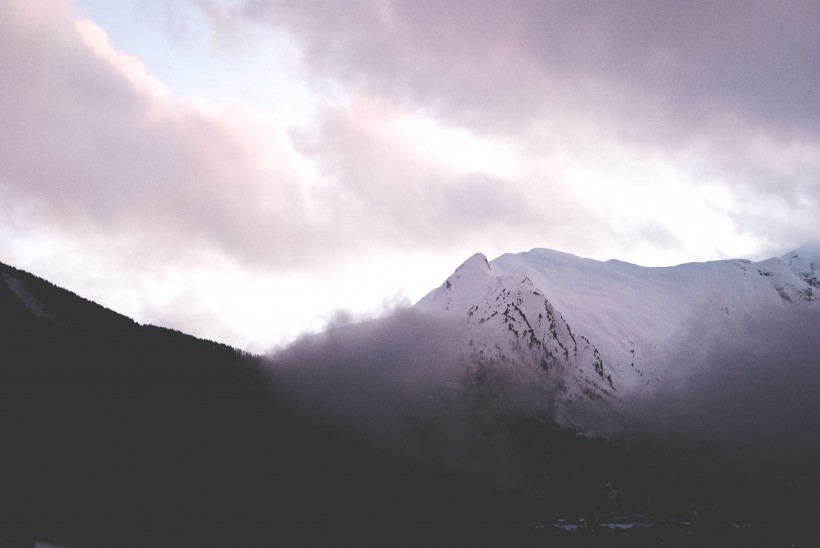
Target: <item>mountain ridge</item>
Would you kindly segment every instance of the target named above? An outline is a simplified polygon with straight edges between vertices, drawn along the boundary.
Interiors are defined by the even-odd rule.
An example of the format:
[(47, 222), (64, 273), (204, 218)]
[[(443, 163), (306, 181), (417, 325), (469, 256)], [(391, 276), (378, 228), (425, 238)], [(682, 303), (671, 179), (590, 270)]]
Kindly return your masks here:
[[(19, 527), (71, 545), (107, 546), (122, 530), (133, 536), (133, 545), (232, 545), (300, 538), (324, 545), (340, 539), (393, 545), (399, 536), (415, 545), (445, 530), (449, 544), (518, 540), (564, 545), (531, 526), (569, 512), (597, 521), (599, 512), (655, 512), (680, 517), (692, 503), (711, 506), (708, 516), (752, 516), (767, 527), (762, 538), (778, 538), (784, 518), (798, 535), (811, 530), (813, 511), (820, 511), (817, 397), (820, 310), (813, 295), (815, 260), (811, 249), (760, 262), (733, 260), (649, 270), (625, 263), (605, 263), (542, 250), (530, 256), (510, 255), (491, 261), (477, 253), (418, 304), (380, 320), (343, 326), (303, 340), (263, 361), (225, 346), (157, 327), (143, 326), (22, 271), (0, 267), (0, 427), (7, 450), (0, 454), (0, 512)], [(658, 350), (627, 340), (629, 367), (623, 375), (612, 356), (620, 349), (622, 332), (657, 337)], [(723, 537), (716, 527), (708, 525), (692, 541)], [(670, 340), (662, 330), (672, 317), (678, 328)], [(666, 538), (686, 539), (676, 531), (658, 532)], [(584, 321), (587, 310), (599, 316)]]
[[(815, 290), (819, 285), (815, 268), (820, 262), (820, 247), (807, 244), (781, 256), (755, 262), (744, 259), (719, 260), (664, 267), (644, 267), (616, 260), (598, 261), (544, 248), (535, 248), (527, 252), (502, 255), (490, 262), (481, 254), (473, 254), (440, 286), (419, 300), (414, 307), (427, 313), (444, 313), (460, 324), (462, 353), (473, 360), (502, 359), (515, 355), (518, 362), (539, 365), (547, 363), (560, 372), (539, 382), (553, 383), (559, 390), (559, 415), (565, 425), (578, 428), (581, 424), (572, 418), (578, 411), (571, 402), (586, 399), (651, 392), (660, 384), (675, 382), (682, 364), (670, 364), (671, 351), (679, 352), (691, 333), (708, 327), (715, 338), (757, 315), (780, 314), (801, 307), (820, 308)], [(585, 356), (578, 360), (578, 341), (584, 341)], [(700, 349), (693, 346), (689, 352), (695, 362)], [(522, 353), (522, 344), (530, 348)], [(545, 317), (548, 325), (540, 325)]]

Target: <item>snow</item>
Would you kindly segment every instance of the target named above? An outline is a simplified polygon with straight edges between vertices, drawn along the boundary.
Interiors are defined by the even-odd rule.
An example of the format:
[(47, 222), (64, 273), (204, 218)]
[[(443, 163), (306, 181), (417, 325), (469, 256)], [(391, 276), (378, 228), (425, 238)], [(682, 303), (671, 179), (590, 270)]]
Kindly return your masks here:
[(426, 312), (443, 314), (458, 326), (453, 344), (461, 347), (460, 355), (469, 362), (494, 366), (505, 363), (507, 378), (521, 385), (540, 387), (545, 395), (557, 391), (555, 416), (562, 424), (580, 427), (576, 415), (581, 402), (589, 398), (611, 398), (614, 388), (595, 347), (585, 340), (577, 338), (570, 327), (541, 290), (526, 276), (518, 272), (502, 273), (482, 255), (476, 254), (459, 267), (442, 285), (417, 303), (416, 307)]
[(628, 369), (644, 367), (652, 375), (651, 366), (677, 334), (683, 325), (726, 322), (726, 316), (734, 314), (744, 315), (764, 310), (774, 310), (807, 302), (808, 284), (779, 259), (771, 259), (757, 263), (735, 260), (683, 264), (675, 267), (648, 268), (617, 261), (598, 262), (538, 248), (528, 253), (502, 256), (491, 263), (497, 273), (523, 273), (544, 292), (574, 330), (587, 336), (600, 351), (605, 361), (616, 368), (620, 377), (628, 378)]
[(816, 268), (820, 269), (820, 244), (806, 244), (782, 256), (780, 260), (790, 266), (793, 270), (798, 271), (813, 270)]
[(811, 287), (820, 290), (820, 245), (805, 245), (783, 256), (780, 260), (790, 268), (800, 279)]
[(54, 317), (47, 310), (44, 305), (29, 292), (22, 281), (7, 273), (3, 273), (3, 278), (8, 286), (25, 307), (32, 312), (35, 316), (53, 321)]
[[(817, 306), (820, 287), (815, 269), (820, 266), (820, 247), (805, 246), (783, 256), (758, 262), (739, 259), (684, 264), (670, 267), (644, 267), (616, 260), (603, 262), (546, 249), (534, 249), (525, 253), (505, 254), (490, 262), (481, 254), (472, 255), (444, 283), (415, 304), (418, 309), (450, 315), (460, 323), (464, 335), (453, 343), (464, 345), (464, 354), (499, 359), (514, 356), (537, 363), (546, 359), (552, 371), (559, 370), (567, 384), (562, 405), (569, 410), (570, 402), (585, 397), (605, 397), (632, 391), (651, 390), (653, 383), (660, 383), (666, 373), (668, 348), (680, 343), (688, 328), (712, 329), (758, 314), (782, 313), (792, 307)], [(701, 349), (692, 344), (692, 356)]]

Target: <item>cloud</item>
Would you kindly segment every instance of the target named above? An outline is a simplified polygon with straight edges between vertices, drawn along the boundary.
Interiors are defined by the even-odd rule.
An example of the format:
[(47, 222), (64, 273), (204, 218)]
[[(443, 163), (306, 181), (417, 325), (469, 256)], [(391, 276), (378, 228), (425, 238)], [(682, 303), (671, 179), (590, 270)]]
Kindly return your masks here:
[[(608, 445), (596, 445), (604, 471), (597, 490), (616, 477), (627, 479), (622, 462), (645, 482), (658, 481), (663, 497), (684, 497), (686, 503), (704, 496), (734, 496), (748, 488), (794, 489), (807, 495), (820, 478), (818, 463), (820, 408), (815, 389), (820, 381), (820, 342), (815, 335), (820, 321), (820, 308), (807, 302), (768, 306), (711, 320), (691, 317), (665, 344), (656, 366), (658, 381), (651, 390), (619, 394), (612, 400), (584, 399), (574, 411), (582, 414), (587, 431), (597, 431), (596, 422), (605, 417)], [(572, 446), (559, 438), (545, 438), (545, 445), (528, 445), (515, 435), (528, 425), (547, 430), (555, 416), (555, 382), (534, 382), (532, 366), (511, 355), (497, 362), (469, 356), (453, 342), (465, 328), (455, 319), (411, 308), (398, 310), (380, 319), (352, 325), (340, 317), (325, 333), (304, 338), (270, 356), (270, 373), (274, 376), (277, 398), (293, 411), (382, 451), (438, 471), (459, 474), (498, 487), (542, 493), (543, 479), (556, 472), (543, 466), (544, 458), (578, 458)], [(539, 464), (534, 471), (525, 466), (528, 458)]]
[(497, 487), (514, 487), (530, 492), (540, 490), (540, 484), (524, 466), (524, 449), (517, 444), (514, 430), (519, 421), (543, 419), (550, 421), (553, 396), (541, 383), (533, 383), (527, 366), (512, 363), (484, 364), (478, 381), (477, 365), (468, 361), (452, 343), (457, 324), (450, 319), (403, 308), (381, 319), (347, 326), (344, 321), (319, 335), (305, 337), (270, 356), (270, 373), (273, 377), (277, 400), (301, 416), (367, 444), (371, 448), (436, 471), (460, 475)]
[[(9, 46), (0, 53), (6, 73), (1, 116), (6, 121), (0, 149), (2, 189), (6, 211), (32, 223), (55, 226), (82, 239), (101, 234), (134, 240), (128, 247), (141, 257), (147, 244), (157, 256), (176, 258), (216, 251), (253, 266), (286, 269), (329, 264), (340, 256), (386, 246), (433, 247), (462, 246), (466, 238), (478, 247), (490, 231), (498, 237), (518, 231), (542, 232), (559, 223), (559, 214), (545, 215), (537, 200), (526, 199), (544, 193), (513, 178), (515, 174), (496, 175), (476, 161), (477, 168), (463, 165), (478, 157), (474, 151), (459, 162), (441, 155), (436, 141), (446, 129), (420, 130), (412, 125), (419, 114), (364, 97), (352, 104), (329, 106), (319, 114), (317, 127), (291, 131), (258, 123), (253, 111), (238, 105), (218, 107), (200, 99), (176, 98), (134, 58), (113, 49), (101, 27), (77, 17), (67, 3), (54, 0), (49, 10), (31, 10), (15, 3), (3, 23)], [(551, 185), (550, 202), (568, 205), (558, 185)], [(306, 159), (319, 167), (318, 177), (299, 169)]]
[[(708, 322), (683, 327), (674, 341), (668, 341), (669, 353), (665, 361), (665, 376), (654, 393), (642, 398), (632, 398), (622, 403), (637, 421), (630, 426), (651, 433), (658, 445), (664, 447), (676, 465), (686, 469), (699, 466), (710, 473), (739, 476), (755, 484), (781, 487), (805, 478), (820, 479), (817, 457), (820, 452), (820, 443), (814, 433), (820, 425), (818, 402), (813, 389), (820, 380), (820, 345), (815, 334), (820, 318), (818, 307), (804, 303), (725, 319), (718, 323)], [(704, 449), (710, 453), (711, 463), (698, 461), (694, 456)]]
[[(34, 6), (20, 0), (1, 0), (3, 47), (0, 51), (0, 228), (21, 241), (56, 235), (67, 247), (107, 256), (111, 267), (99, 277), (138, 276), (131, 265), (169, 265), (193, 272), (205, 264), (236, 264), (260, 274), (324, 271), (330, 277), (356, 262), (364, 271), (394, 251), (433, 255), (452, 264), (478, 250), (491, 255), (534, 247), (551, 247), (589, 256), (655, 264), (714, 258), (715, 252), (779, 254), (820, 231), (820, 143), (817, 136), (817, 15), (810, 3), (794, 2), (785, 7), (753, 3), (662, 5), (647, 2), (625, 5), (530, 2), (323, 2), (194, 0), (171, 7), (141, 4), (142, 22), (152, 20), (183, 47), (172, 57), (217, 55), (228, 79), (232, 59), (280, 54), (293, 74), (259, 77), (256, 62), (240, 63), (256, 98), (267, 96), (255, 83), (284, 82), (276, 107), (178, 95), (138, 59), (114, 48), (102, 28), (81, 16), (69, 0), (47, 0)], [(213, 92), (231, 94), (240, 85)]]
[[(300, 135), (297, 139), (299, 150), (314, 161), (326, 180), (328, 191), (335, 196), (335, 207), (341, 218), (339, 226), (352, 232), (351, 236), (370, 240), (374, 246), (384, 241), (396, 245), (436, 247), (472, 239), (492, 238), (491, 232), (511, 233), (546, 229), (557, 220), (544, 215), (544, 208), (535, 200), (523, 199), (527, 192), (539, 197), (542, 191), (512, 177), (502, 177), (482, 171), (480, 167), (463, 169), (450, 164), (448, 157), (438, 158), (429, 150), (437, 148), (443, 129), (418, 133), (404, 126), (414, 117), (405, 112), (364, 100), (351, 106), (327, 110), (320, 117), (320, 124), (314, 133)], [(564, 199), (554, 187), (554, 203)]]
[[(10, 16), (1, 24), (9, 46), (4, 49), (2, 185), (7, 210), (83, 234), (94, 230), (146, 237), (175, 257), (193, 247), (213, 249), (257, 267), (296, 268), (329, 263), (336, 256), (391, 246), (494, 249), (499, 241), (572, 248), (590, 229), (598, 233), (579, 245), (589, 254), (620, 247), (618, 239), (631, 234), (668, 235), (645, 240), (654, 249), (674, 240), (682, 248), (692, 244), (657, 207), (675, 205), (657, 191), (647, 206), (604, 215), (599, 210), (609, 197), (650, 191), (660, 167), (689, 171), (676, 185), (722, 185), (746, 215), (723, 211), (736, 230), (771, 244), (771, 233), (793, 245), (819, 226), (813, 212), (820, 196), (816, 127), (816, 45), (808, 33), (816, 15), (799, 3), (789, 10), (764, 5), (596, 7), (545, 3), (345, 3), (344, 9), (329, 9), (328, 3), (286, 2), (194, 3), (215, 27), (220, 45), (249, 28), (275, 27), (290, 32), (317, 84), (335, 87), (338, 100), (319, 109), (314, 125), (296, 129), (262, 125), (254, 111), (239, 105), (216, 107), (201, 99), (176, 98), (134, 58), (113, 49), (103, 31), (59, 0), (39, 11), (8, 0)], [(474, 144), (460, 160), (454, 143), (440, 141), (446, 131)], [(425, 133), (412, 125), (421, 119), (436, 129)], [(495, 163), (486, 160), (502, 147), (509, 151)], [(306, 161), (319, 169), (319, 175), (300, 168)]]
[[(569, 149), (576, 162), (590, 162), (588, 151), (607, 148), (613, 141), (621, 144), (622, 153), (638, 158), (660, 154), (670, 166), (689, 173), (688, 186), (722, 186), (739, 204), (784, 201), (770, 216), (728, 217), (735, 231), (770, 247), (768, 235), (774, 226), (784, 250), (820, 227), (812, 218), (802, 228), (789, 223), (790, 211), (803, 218), (820, 197), (820, 142), (815, 128), (820, 124), (820, 41), (815, 39), (820, 17), (812, 2), (737, 2), (672, 4), (636, 1), (628, 4), (509, 1), (457, 2), (320, 2), (248, 0), (208, 11), (216, 28), (271, 27), (291, 33), (316, 81), (336, 83), (353, 94), (368, 96), (406, 109), (422, 111), (447, 125), (466, 128), (478, 136), (508, 136), (522, 143), (541, 135)], [(594, 176), (620, 184), (610, 162)], [(649, 169), (638, 184), (648, 188), (656, 174)]]
[(578, 99), (603, 111), (607, 109), (627, 110), (629, 101), (644, 115), (631, 121), (633, 126), (654, 115), (665, 117), (662, 127), (671, 132), (680, 131), (682, 124), (667, 124), (671, 120), (706, 126), (717, 121), (708, 113), (750, 121), (756, 126), (776, 127), (786, 131), (812, 135), (817, 123), (817, 78), (820, 50), (814, 37), (819, 17), (811, 2), (768, 3), (750, 2), (663, 4), (636, 1), (627, 5), (488, 0), (479, 3), (460, 1), (443, 3), (402, 1), (339, 3), (248, 0), (208, 13), (217, 25), (230, 26), (240, 19), (289, 29), (303, 46), (308, 61), (317, 73), (360, 86), (372, 94), (414, 101), (470, 122), (483, 120), (493, 126), (521, 127), (523, 121)]
[[(305, 219), (306, 202), (290, 161), (287, 141), (275, 135), (266, 142), (253, 133), (250, 111), (211, 108), (193, 101), (173, 99), (137, 60), (112, 50), (103, 31), (87, 20), (79, 20), (64, 2), (52, 2), (48, 9), (28, 10), (15, 4), (7, 8), (2, 30), (9, 46), (0, 55), (4, 70), (2, 112), (4, 127), (0, 149), (0, 174), (7, 205), (27, 203), (39, 222), (55, 224), (75, 233), (112, 232), (149, 240), (172, 255), (182, 254), (189, 245), (210, 247), (247, 259), (280, 257), (283, 262), (296, 260), (300, 252), (290, 236), (294, 218)], [(268, 152), (277, 159), (274, 170), (260, 155)]]
[[(657, 482), (664, 497), (683, 497), (687, 503), (703, 496), (732, 496), (749, 488), (810, 490), (820, 478), (818, 429), (820, 425), (820, 404), (815, 394), (820, 377), (820, 340), (815, 336), (820, 320), (820, 306), (806, 301), (770, 304), (713, 318), (692, 317), (681, 323), (656, 357), (657, 382), (649, 390), (618, 391), (613, 399), (576, 399), (574, 408), (587, 432), (603, 431), (612, 445), (598, 444), (596, 452), (603, 457), (599, 489), (614, 478), (628, 479), (623, 463), (647, 483)], [(382, 318), (352, 325), (342, 314), (322, 334), (305, 337), (269, 357), (277, 398), (289, 409), (384, 452), (436, 470), (463, 475), (494, 486), (541, 493), (545, 478), (556, 472), (542, 460), (560, 455), (575, 461), (573, 445), (546, 436), (544, 445), (529, 445), (515, 435), (529, 424), (545, 435), (556, 414), (555, 398), (561, 387), (555, 369), (545, 373), (512, 353), (497, 361), (471, 354), (455, 340), (465, 341), (463, 324), (456, 318), (412, 308), (398, 310)], [(539, 464), (534, 471), (526, 467), (528, 459)]]

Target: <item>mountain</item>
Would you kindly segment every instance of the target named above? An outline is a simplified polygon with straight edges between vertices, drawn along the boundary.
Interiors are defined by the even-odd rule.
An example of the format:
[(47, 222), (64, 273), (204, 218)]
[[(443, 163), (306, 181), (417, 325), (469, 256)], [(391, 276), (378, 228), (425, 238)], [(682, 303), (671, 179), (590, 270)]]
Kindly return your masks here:
[(443, 284), (420, 300), (415, 307), (429, 315), (443, 315), (457, 324), (455, 343), (467, 360), (474, 362), (507, 361), (540, 383), (551, 385), (556, 392), (556, 417), (561, 424), (578, 429), (612, 428), (599, 416), (594, 424), (584, 424), (579, 415), (590, 408), (589, 401), (611, 401), (662, 392), (709, 361), (702, 355), (712, 341), (759, 317), (781, 318), (797, 323), (816, 318), (820, 305), (820, 247), (805, 246), (782, 256), (755, 263), (743, 259), (684, 264), (675, 267), (649, 268), (613, 260), (601, 262), (547, 249), (504, 255), (490, 262), (480, 253), (468, 259)]
[(768, 524), (767, 539), (777, 538), (781, 522), (798, 532), (820, 515), (820, 401), (815, 395), (820, 382), (820, 309), (816, 271), (820, 258), (817, 247), (805, 246), (778, 258), (757, 262), (738, 259), (651, 269), (618, 261), (600, 262), (542, 248), (489, 261), (479, 253), (467, 259), (452, 275), (413, 306), (375, 321), (342, 326), (298, 341), (272, 358), (291, 403), (322, 423), (357, 438), (378, 451), (428, 470), (446, 470), (475, 483), (533, 495), (548, 515), (582, 515), (591, 521), (605, 514), (633, 513), (665, 515), (668, 523), (687, 514), (689, 506), (709, 506), (713, 523), (749, 519)]
[[(819, 251), (806, 245), (779, 258), (755, 263), (739, 259), (650, 269), (616, 261), (598, 262), (548, 250), (502, 256), (492, 261), (475, 254), (417, 304), (375, 321), (334, 327), (264, 358), (163, 328), (139, 324), (25, 272), (0, 265), (0, 537), (49, 540), (70, 546), (374, 545), (466, 544), (513, 545), (784, 545), (820, 534), (814, 524), (820, 522), (820, 399), (820, 306), (817, 302)], [(617, 537), (603, 523), (635, 514), (657, 526), (653, 533)], [(596, 534), (575, 540), (562, 537), (567, 517), (591, 525)], [(755, 532), (725, 533), (734, 524), (751, 524)]]
[[(259, 491), (248, 487), (253, 476), (243, 477), (239, 463), (251, 474), (261, 470), (251, 449), (257, 447), (262, 455), (273, 451), (258, 440), (268, 433), (263, 424), (276, 433), (278, 423), (268, 419), (270, 404), (264, 396), (266, 380), (260, 369), (260, 360), (223, 344), (202, 340), (167, 329), (140, 324), (23, 271), (0, 263), (0, 440), (0, 538), (15, 539), (25, 546), (36, 538), (70, 546), (137, 545), (163, 544), (177, 537), (187, 521), (212, 515), (210, 525), (185, 532), (192, 541), (208, 533), (215, 538), (225, 533), (213, 516), (226, 498), (239, 507), (266, 507)], [(236, 468), (228, 474), (219, 470), (220, 465)]]
[(534, 506), (532, 500), (520, 495), (493, 492), (443, 471), (429, 472), (373, 451), (360, 440), (310, 420), (286, 404), (288, 386), (267, 359), (168, 329), (140, 324), (17, 268), (0, 264), (0, 546), (33, 547), (36, 540), (73, 547), (420, 545), (433, 534), (444, 544), (474, 543), (479, 539), (515, 539), (528, 534)]
[[(477, 431), (506, 431), (483, 439), (503, 442), (502, 460), (509, 466), (532, 459), (531, 446), (515, 437), (514, 430), (529, 419), (607, 441), (597, 452), (609, 456), (579, 470), (555, 455), (572, 453), (574, 461), (589, 459), (542, 433), (535, 436), (548, 460), (516, 486), (539, 485), (545, 497), (571, 498), (560, 478), (569, 473), (575, 477), (575, 494), (586, 489), (587, 504), (601, 508), (601, 484), (616, 485), (633, 500), (631, 508), (654, 512), (673, 500), (706, 500), (723, 512), (755, 513), (760, 521), (783, 519), (797, 528), (820, 518), (820, 401), (817, 397), (820, 378), (820, 245), (805, 245), (780, 257), (755, 262), (739, 258), (650, 269), (616, 260), (601, 262), (545, 249), (501, 256), (490, 262), (480, 253), (469, 258), (440, 286), (420, 300), (412, 310), (447, 330), (453, 369), (462, 371), (461, 396), (468, 400), (485, 391), (486, 378), (494, 378), (492, 405), (471, 409), (464, 428), (478, 420)], [(793, 512), (791, 519), (772, 510), (772, 503)], [(480, 453), (486, 449), (478, 443), (465, 452)], [(585, 486), (594, 470), (606, 472)]]

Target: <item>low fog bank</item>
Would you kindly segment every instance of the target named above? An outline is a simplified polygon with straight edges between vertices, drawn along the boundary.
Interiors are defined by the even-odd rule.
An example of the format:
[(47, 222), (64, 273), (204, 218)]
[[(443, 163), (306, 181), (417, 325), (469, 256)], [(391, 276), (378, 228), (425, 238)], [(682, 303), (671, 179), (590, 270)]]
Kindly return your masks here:
[(670, 473), (707, 482), (715, 480), (740, 482), (747, 486), (783, 490), (816, 498), (820, 490), (820, 322), (819, 307), (792, 307), (774, 312), (736, 319), (719, 325), (700, 325), (682, 332), (669, 355), (668, 375), (651, 394), (622, 401), (629, 417), (621, 434), (624, 438), (647, 440), (668, 461)]
[(279, 399), (303, 416), (365, 442), (372, 448), (436, 471), (460, 474), (495, 487), (532, 491), (540, 489), (526, 465), (526, 456), (514, 432), (519, 421), (526, 420), (549, 422), (554, 415), (552, 392), (513, 364), (498, 362), (475, 363), (461, 355), (456, 339), (456, 326), (446, 317), (404, 308), (378, 320), (332, 328), (323, 334), (307, 336), (270, 357)]
[(643, 493), (635, 498), (685, 497), (743, 489), (772, 488), (815, 497), (820, 487), (820, 402), (820, 310), (794, 307), (776, 314), (738, 317), (719, 325), (701, 324), (680, 332), (678, 339), (670, 343), (665, 376), (650, 394), (621, 396), (614, 414), (610, 402), (589, 399), (576, 410), (588, 423), (607, 416), (608, 441), (582, 438), (555, 425), (556, 398), (561, 382), (529, 365), (511, 359), (478, 361), (461, 354), (457, 328), (452, 319), (405, 308), (379, 320), (333, 327), (321, 334), (305, 337), (270, 357), (277, 398), (302, 417), (366, 444), (370, 448), (438, 472), (455, 473), (494, 487), (548, 495), (551, 488), (568, 494), (585, 488), (590, 497), (601, 497), (609, 480), (624, 477)]

